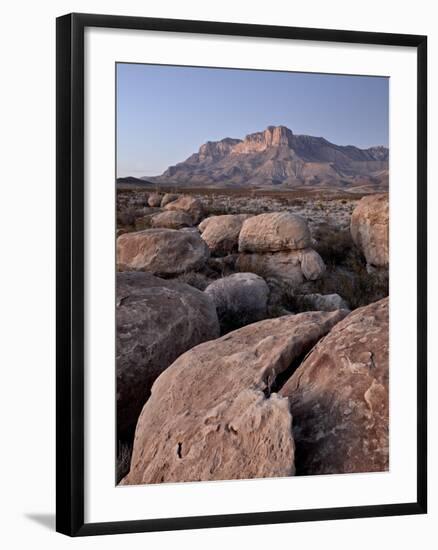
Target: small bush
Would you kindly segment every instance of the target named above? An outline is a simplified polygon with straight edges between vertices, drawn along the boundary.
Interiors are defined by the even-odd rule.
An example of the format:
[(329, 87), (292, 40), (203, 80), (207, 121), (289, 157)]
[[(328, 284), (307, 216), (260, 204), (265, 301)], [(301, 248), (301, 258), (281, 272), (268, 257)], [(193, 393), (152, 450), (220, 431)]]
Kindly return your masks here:
[(313, 289), (310, 291), (324, 294), (336, 293), (346, 300), (352, 310), (369, 304), (377, 301), (387, 296), (389, 292), (389, 280), (388, 271), (384, 270), (368, 273), (365, 266), (357, 264), (355, 269), (348, 269), (341, 267), (329, 267), (324, 277), (321, 279), (312, 283)]
[(192, 272), (186, 272), (181, 274), (174, 279), (176, 280), (189, 285), (199, 290), (204, 291), (205, 289), (212, 281), (209, 277), (204, 274), (199, 272), (195, 272), (191, 271)]
[(117, 457), (117, 462), (116, 469), (117, 467), (116, 476), (116, 481), (117, 485), (129, 472), (132, 452), (132, 445), (120, 441), (118, 442)]
[(349, 229), (340, 229), (325, 223), (319, 225), (314, 232), (314, 237), (316, 241), (315, 248), (327, 265), (341, 264), (347, 261), (351, 255), (357, 256), (357, 252), (353, 241)]
[(221, 257), (210, 257), (204, 270), (208, 272), (208, 276), (214, 279), (224, 277), (232, 274), (237, 272), (236, 265), (236, 254), (229, 254)]
[(136, 210), (133, 208), (128, 208), (124, 210), (117, 213), (117, 221), (118, 227), (133, 226), (135, 223), (135, 216)]

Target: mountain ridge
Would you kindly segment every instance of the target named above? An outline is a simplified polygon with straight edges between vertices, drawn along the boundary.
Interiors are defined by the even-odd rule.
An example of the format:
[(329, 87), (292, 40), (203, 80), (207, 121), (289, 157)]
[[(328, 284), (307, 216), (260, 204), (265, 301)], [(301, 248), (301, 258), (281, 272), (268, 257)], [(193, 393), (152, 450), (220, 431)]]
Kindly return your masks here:
[(198, 152), (191, 155), (184, 161), (170, 167), (159, 176), (143, 178), (149, 182), (192, 186), (276, 187), (293, 188), (304, 186), (354, 188), (361, 187), (386, 188), (388, 183), (389, 149), (381, 145), (362, 149), (352, 145), (335, 145), (325, 138), (293, 133), (287, 126), (268, 126), (265, 130), (246, 135), (244, 139), (240, 139), (227, 137), (218, 141), (208, 141), (200, 146)]

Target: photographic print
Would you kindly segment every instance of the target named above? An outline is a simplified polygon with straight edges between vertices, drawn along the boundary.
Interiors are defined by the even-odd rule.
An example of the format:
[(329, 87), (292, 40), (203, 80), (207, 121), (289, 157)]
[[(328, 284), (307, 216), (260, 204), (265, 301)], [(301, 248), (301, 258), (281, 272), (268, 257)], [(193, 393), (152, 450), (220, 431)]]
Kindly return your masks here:
[(123, 63), (116, 64), (116, 262), (117, 484), (126, 485), (379, 472), (389, 470), (389, 299), (388, 295), (389, 243), (389, 79), (385, 77)]
[(57, 230), (56, 531), (77, 536), (427, 514), (427, 36), (78, 13), (57, 17)]

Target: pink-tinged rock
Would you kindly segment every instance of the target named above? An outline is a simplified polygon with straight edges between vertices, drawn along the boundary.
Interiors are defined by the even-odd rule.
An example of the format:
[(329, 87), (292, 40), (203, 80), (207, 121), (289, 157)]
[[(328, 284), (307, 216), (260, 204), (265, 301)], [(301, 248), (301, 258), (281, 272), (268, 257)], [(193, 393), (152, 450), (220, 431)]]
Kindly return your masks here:
[(315, 250), (311, 249), (307, 249), (300, 251), (301, 255), (300, 259), (302, 272), (306, 280), (316, 280), (320, 278), (324, 274), (325, 270), (325, 266), (324, 262), (319, 254)]
[(238, 246), (239, 234), (241, 230), (243, 222), (251, 216), (245, 214), (239, 215), (225, 215), (215, 216), (205, 219), (199, 226), (203, 239), (207, 244), (212, 254), (228, 254), (237, 250)]
[(354, 210), (351, 219), (351, 233), (353, 240), (362, 252), (370, 266), (381, 267), (388, 267), (389, 261), (389, 197), (387, 192), (382, 194), (367, 196), (362, 198)]
[(285, 251), (287, 252), (267, 253), (239, 253), (236, 262), (236, 266), (239, 271), (256, 273), (266, 279), (271, 277), (283, 280), (293, 287), (298, 286), (305, 280), (301, 268), (301, 255), (299, 251)]
[(123, 234), (117, 238), (117, 262), (119, 271), (146, 271), (158, 275), (172, 275), (198, 269), (205, 264), (210, 255), (208, 247), (197, 232), (177, 231), (179, 230), (157, 228), (136, 232)]
[(180, 196), (179, 194), (171, 193), (165, 193), (161, 201), (161, 207), (163, 208), (168, 204), (178, 199)]
[(158, 193), (151, 193), (148, 198), (148, 205), (151, 207), (160, 207), (161, 205), (162, 195)]
[(239, 237), (239, 252), (257, 252), (259, 253), (285, 251), (302, 249), (310, 247), (311, 243), (311, 238), (309, 228), (305, 219), (298, 215), (287, 212), (274, 212), (251, 217), (244, 222)]
[(305, 313), (260, 321), (198, 346), (179, 357), (154, 383), (151, 396), (144, 406), (137, 425), (130, 471), (121, 483), (127, 484), (238, 479), (294, 475), (294, 446), (288, 401), (274, 392), (277, 377), (289, 367), (295, 359), (305, 353), (344, 316), (344, 311), (328, 313)]
[(289, 399), (294, 422), (293, 432), (296, 445), (296, 461), (297, 473), (307, 475), (386, 471), (389, 467), (389, 372), (388, 368), (389, 310), (388, 297), (356, 310), (333, 328), (326, 337), (319, 342), (281, 390), (280, 394)]
[(186, 227), (190, 227), (193, 225), (192, 218), (186, 213), (182, 211), (164, 211), (153, 216), (151, 220), (151, 226), (155, 228), (159, 228), (180, 229)]
[(265, 278), (272, 277), (280, 279), (286, 282), (293, 287), (298, 286), (306, 280), (315, 280), (321, 277), (325, 270), (325, 265), (322, 259), (317, 252), (312, 249), (305, 249), (271, 253), (239, 253), (236, 264), (239, 271), (246, 271), (255, 273)]
[(182, 195), (177, 199), (165, 205), (165, 210), (180, 210), (186, 213), (191, 216), (192, 220), (195, 225), (200, 222), (204, 215), (204, 211), (202, 203), (199, 199), (193, 197), (188, 195)]

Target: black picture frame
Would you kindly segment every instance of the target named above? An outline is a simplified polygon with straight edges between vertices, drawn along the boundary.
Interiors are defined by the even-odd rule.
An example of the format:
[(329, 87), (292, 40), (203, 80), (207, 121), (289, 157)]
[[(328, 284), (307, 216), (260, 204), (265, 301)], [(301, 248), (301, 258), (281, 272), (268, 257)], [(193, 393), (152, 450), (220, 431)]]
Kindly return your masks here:
[[(427, 36), (243, 24), (73, 13), (57, 18), (57, 97), (56, 106), (57, 128), (56, 172), (57, 182), (57, 353), (56, 459), (57, 463), (56, 530), (70, 536), (77, 536), (264, 524), (415, 514), (422, 514), (427, 512), (427, 419), (426, 410), (427, 388), (427, 330), (426, 322), (427, 278), (426, 235), (427, 227), (426, 190), (427, 164)], [(85, 27), (99, 27), (270, 38), (411, 47), (417, 50), (417, 198), (418, 233), (417, 280), (418, 311), (417, 316), (417, 409), (418, 413), (417, 448), (417, 497), (415, 502), (394, 504), (207, 516), (168, 518), (100, 523), (84, 523), (84, 196), (84, 31)]]

